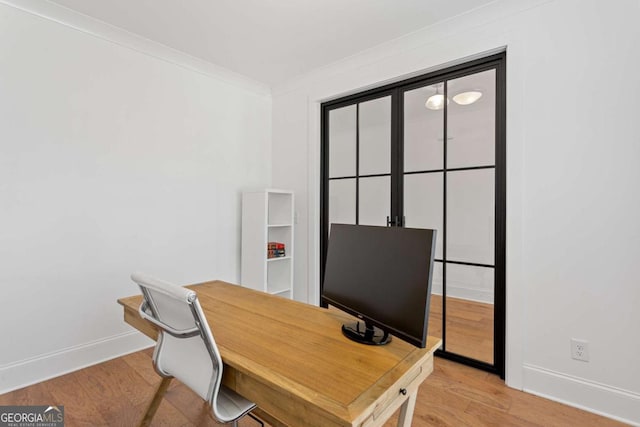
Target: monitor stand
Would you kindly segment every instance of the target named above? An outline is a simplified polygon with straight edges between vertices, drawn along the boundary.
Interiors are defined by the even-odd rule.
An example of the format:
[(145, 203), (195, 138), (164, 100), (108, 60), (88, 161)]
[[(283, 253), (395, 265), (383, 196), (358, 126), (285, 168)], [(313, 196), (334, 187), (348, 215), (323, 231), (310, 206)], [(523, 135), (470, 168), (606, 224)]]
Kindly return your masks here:
[(370, 345), (384, 345), (391, 342), (391, 337), (387, 332), (380, 329), (367, 322), (356, 322), (349, 324), (344, 324), (342, 327), (342, 332), (347, 338), (360, 343)]

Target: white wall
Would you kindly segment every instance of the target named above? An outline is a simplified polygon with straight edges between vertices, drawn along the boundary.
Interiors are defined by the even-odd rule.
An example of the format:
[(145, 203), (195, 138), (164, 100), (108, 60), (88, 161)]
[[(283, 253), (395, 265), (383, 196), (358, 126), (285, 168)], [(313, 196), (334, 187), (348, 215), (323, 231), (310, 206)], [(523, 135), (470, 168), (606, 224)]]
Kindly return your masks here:
[[(636, 185), (640, 180), (640, 121), (636, 120), (640, 108), (639, 51), (636, 44), (640, 38), (640, 2), (629, 0), (610, 2), (567, 0), (545, 1), (501, 1), (354, 56), (274, 89), (273, 112), (273, 186), (295, 189), (300, 218), (296, 244), (298, 260), (307, 260), (296, 265), (297, 297), (317, 302), (319, 203), (319, 102), (433, 69), (506, 46), (507, 53), (507, 383), (512, 386), (640, 425), (640, 342), (635, 335), (640, 321), (640, 267), (640, 193)], [(571, 360), (568, 341), (573, 337), (590, 341), (590, 363)]]
[[(260, 85), (194, 68), (189, 57), (181, 64), (177, 54), (156, 45), (154, 52), (143, 53), (130, 34), (113, 41), (78, 26), (78, 20), (71, 26), (0, 3), (0, 304), (0, 393), (145, 346), (150, 343), (124, 323), (116, 298), (139, 293), (128, 275), (138, 269), (178, 283), (191, 283), (216, 278), (234, 282), (239, 280), (240, 194), (244, 188), (268, 186), (270, 178), (271, 97)], [(128, 37), (135, 48), (123, 46)], [(85, 19), (84, 24), (100, 26)]]

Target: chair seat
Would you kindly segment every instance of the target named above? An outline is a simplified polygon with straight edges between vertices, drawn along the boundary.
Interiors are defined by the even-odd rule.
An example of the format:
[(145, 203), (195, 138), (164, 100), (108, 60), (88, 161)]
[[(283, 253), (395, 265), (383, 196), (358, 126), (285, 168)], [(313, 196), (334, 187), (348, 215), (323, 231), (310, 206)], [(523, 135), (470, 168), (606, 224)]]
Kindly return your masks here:
[(219, 390), (217, 402), (218, 415), (221, 422), (228, 422), (239, 418), (251, 411), (257, 406), (254, 403), (246, 399), (234, 391), (222, 385)]

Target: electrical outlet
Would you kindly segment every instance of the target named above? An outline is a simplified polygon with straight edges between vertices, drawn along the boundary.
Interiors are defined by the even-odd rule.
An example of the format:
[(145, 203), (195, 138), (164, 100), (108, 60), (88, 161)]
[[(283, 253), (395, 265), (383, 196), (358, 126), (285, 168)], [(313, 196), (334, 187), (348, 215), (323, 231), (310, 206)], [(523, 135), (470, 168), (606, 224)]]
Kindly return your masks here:
[(571, 341), (571, 357), (574, 359), (583, 361), (588, 362), (589, 360), (589, 345), (588, 341), (572, 338)]

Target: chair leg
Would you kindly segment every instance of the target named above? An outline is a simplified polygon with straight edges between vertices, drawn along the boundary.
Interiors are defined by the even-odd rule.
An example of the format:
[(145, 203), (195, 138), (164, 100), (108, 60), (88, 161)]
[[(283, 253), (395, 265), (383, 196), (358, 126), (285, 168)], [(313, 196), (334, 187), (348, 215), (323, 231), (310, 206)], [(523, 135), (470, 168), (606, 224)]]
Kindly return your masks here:
[(165, 394), (171, 382), (172, 377), (167, 378), (162, 378), (162, 380), (156, 391), (156, 392), (147, 409), (144, 416), (139, 425), (141, 427), (148, 427), (150, 424)]
[(259, 423), (261, 427), (264, 427), (264, 423), (261, 420), (251, 413), (248, 413), (247, 415), (258, 423)]

